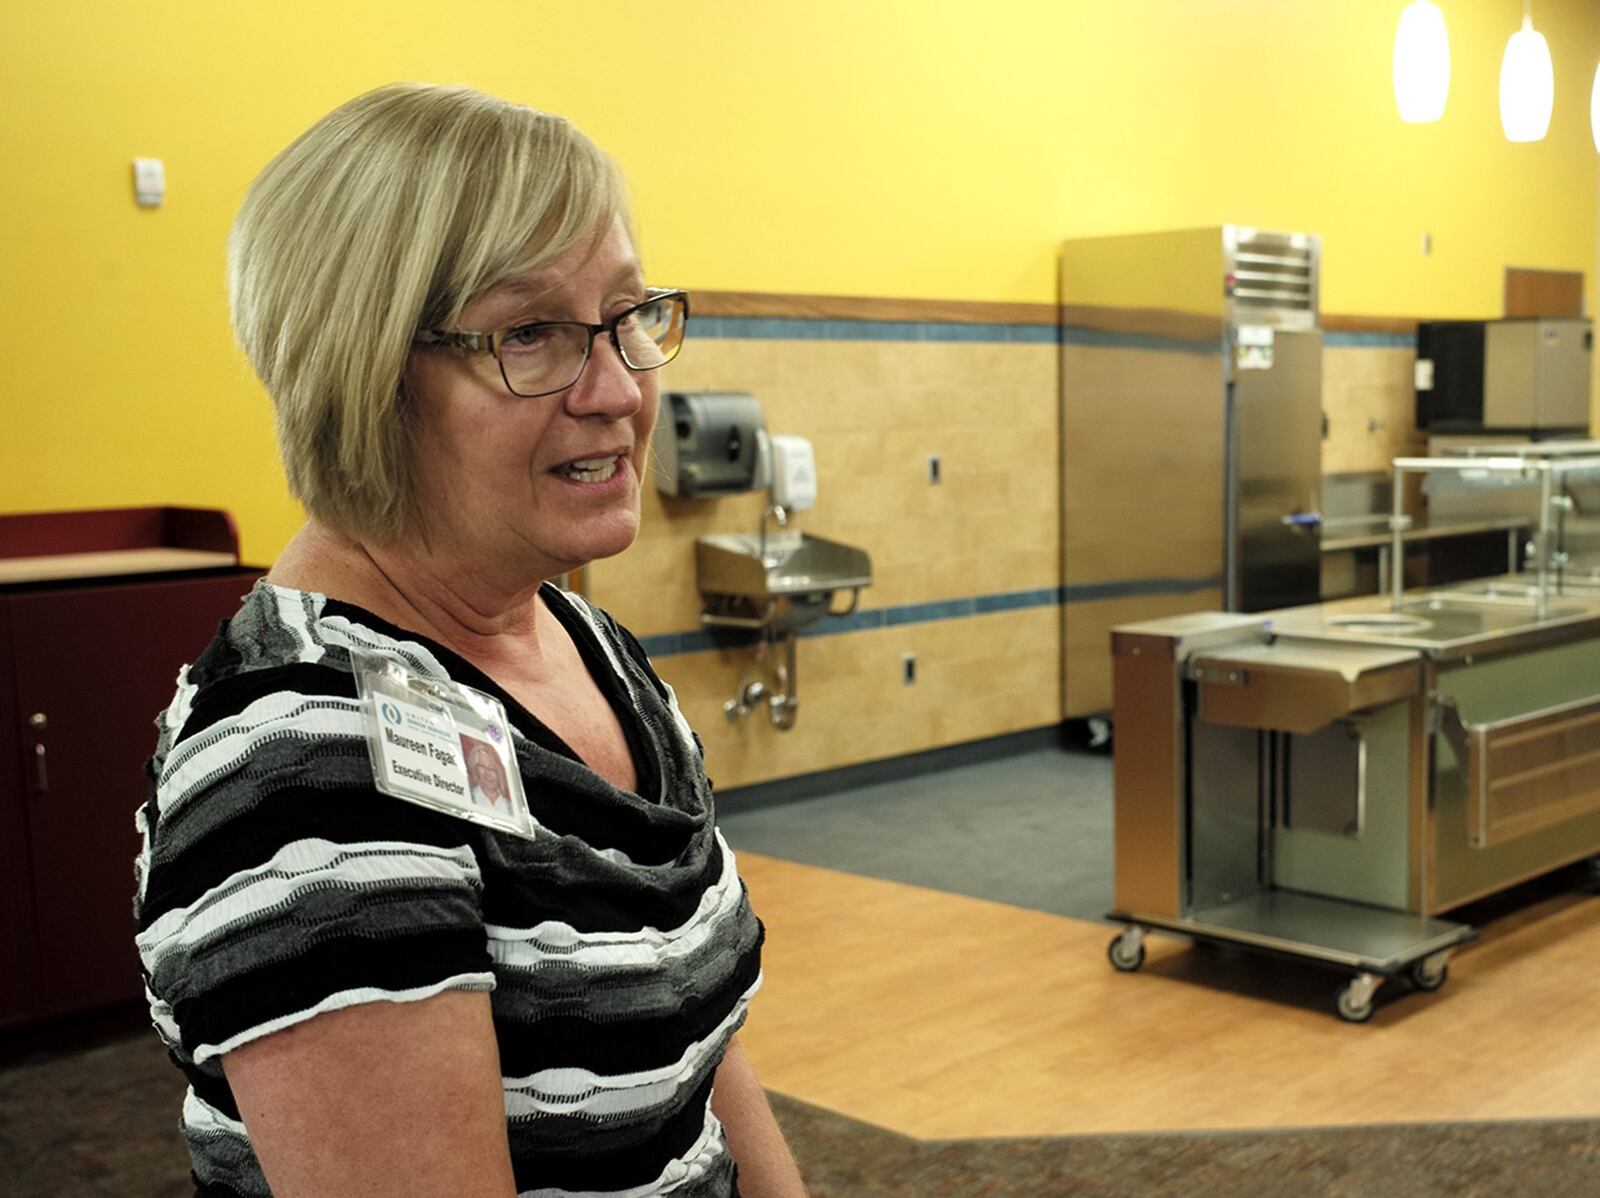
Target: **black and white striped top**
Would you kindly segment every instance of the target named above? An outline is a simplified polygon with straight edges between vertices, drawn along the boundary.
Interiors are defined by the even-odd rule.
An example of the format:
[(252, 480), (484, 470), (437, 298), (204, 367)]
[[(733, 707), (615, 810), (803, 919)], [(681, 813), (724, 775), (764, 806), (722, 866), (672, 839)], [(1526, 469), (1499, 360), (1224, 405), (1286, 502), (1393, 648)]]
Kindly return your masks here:
[[(178, 683), (177, 697), (159, 719), (152, 794), (139, 814), (138, 939), (153, 1020), (189, 1084), (182, 1117), (199, 1194), (242, 1198), (269, 1193), (220, 1065), (222, 1053), (322, 1012), (365, 1002), (421, 1000), (447, 989), (490, 989), (518, 1191), (525, 1195), (727, 1196), (736, 1189), (722, 1128), (708, 1106), (713, 1074), (759, 983), (762, 932), (714, 819), (697, 741), (635, 639), (601, 611), (551, 586), (542, 592), (622, 722), (637, 770), (637, 795), (609, 785), (490, 678), (447, 648), (332, 598), (262, 583)], [(392, 656), (425, 677), (458, 681), (495, 695), (505, 705), (537, 835), (525, 841), (376, 792), (348, 653), (352, 647)]]

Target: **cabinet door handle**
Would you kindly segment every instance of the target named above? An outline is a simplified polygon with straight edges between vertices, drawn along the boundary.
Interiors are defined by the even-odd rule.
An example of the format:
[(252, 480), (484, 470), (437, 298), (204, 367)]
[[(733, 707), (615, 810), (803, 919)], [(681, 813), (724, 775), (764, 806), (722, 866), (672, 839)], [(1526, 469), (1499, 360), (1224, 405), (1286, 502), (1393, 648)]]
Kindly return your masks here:
[(47, 753), (44, 743), (34, 743), (34, 789), (37, 794), (48, 794)]

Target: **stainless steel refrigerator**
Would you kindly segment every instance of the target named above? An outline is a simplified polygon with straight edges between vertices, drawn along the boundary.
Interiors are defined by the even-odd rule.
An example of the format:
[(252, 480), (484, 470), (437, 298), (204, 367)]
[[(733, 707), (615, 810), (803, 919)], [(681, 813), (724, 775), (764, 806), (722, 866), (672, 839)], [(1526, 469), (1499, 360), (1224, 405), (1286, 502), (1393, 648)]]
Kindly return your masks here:
[(1109, 630), (1114, 624), (1199, 610), (1257, 611), (1317, 601), (1319, 588), (1322, 405), (1318, 286), (1320, 238), (1225, 224), (1209, 228), (1072, 240), (1064, 243), (1061, 261), (1064, 693), (1068, 718), (1109, 709)]

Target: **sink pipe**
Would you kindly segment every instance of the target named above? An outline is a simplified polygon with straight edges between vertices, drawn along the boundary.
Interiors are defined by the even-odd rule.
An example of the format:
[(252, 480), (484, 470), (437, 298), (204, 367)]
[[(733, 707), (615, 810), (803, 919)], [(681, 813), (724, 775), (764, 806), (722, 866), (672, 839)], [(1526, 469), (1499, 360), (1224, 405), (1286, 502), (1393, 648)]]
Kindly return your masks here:
[(767, 536), (767, 522), (770, 514), (780, 528), (786, 528), (789, 520), (789, 511), (783, 504), (769, 503), (762, 508), (758, 534), (758, 553), (765, 563), (766, 556)]
[[(757, 650), (754, 677), (747, 676), (735, 697), (726, 701), (723, 706), (725, 715), (731, 723), (746, 716), (764, 699), (769, 721), (778, 731), (790, 731), (797, 722), (799, 701), (796, 693), (796, 632), (790, 631), (779, 634), (767, 629)], [(771, 652), (773, 644), (781, 639), (783, 648), (782, 660)]]

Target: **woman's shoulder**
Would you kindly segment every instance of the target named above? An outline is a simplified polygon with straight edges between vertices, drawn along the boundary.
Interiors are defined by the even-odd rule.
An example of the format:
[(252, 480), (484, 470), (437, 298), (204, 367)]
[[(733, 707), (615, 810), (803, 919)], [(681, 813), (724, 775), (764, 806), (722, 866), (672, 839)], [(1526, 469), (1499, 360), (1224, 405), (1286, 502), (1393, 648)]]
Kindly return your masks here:
[(448, 677), (448, 671), (429, 645), (412, 639), (365, 610), (317, 592), (279, 585), (262, 579), (245, 598), (241, 607), (193, 662), (180, 672), (175, 697), (158, 722), (163, 738), (158, 757), (178, 743), (275, 696), (280, 704), (328, 698), (354, 703), (358, 694), (350, 662), (353, 650), (395, 657), (430, 677)]
[(197, 659), (183, 671), (182, 680), (195, 687), (211, 686), (251, 672), (294, 664), (315, 664), (324, 657), (326, 647), (316, 628), (328, 599), (323, 595), (280, 586), (261, 578), (244, 598), (239, 610), (225, 622)]
[(240, 713), (244, 708), (278, 692), (306, 694), (342, 692), (339, 671), (330, 667), (314, 636), (320, 596), (287, 590), (262, 581), (246, 596), (239, 610), (223, 624), (209, 644), (179, 672), (174, 697), (157, 721), (161, 736), (156, 755), (160, 761), (180, 742)]
[(196, 661), (179, 674), (177, 695), (158, 720), (159, 742), (147, 768), (151, 790), (138, 818), (144, 841), (139, 867), (142, 918), (148, 921), (268, 862), (308, 860), (344, 885), (390, 850), (350, 848), (380, 842), (424, 846), (406, 851), (421, 859), (464, 854), (467, 835), (460, 822), (390, 798), (375, 790), (361, 693), (351, 664), (351, 647), (361, 643), (380, 653), (394, 639), (366, 627), (357, 609), (344, 610), (324, 596), (261, 582)]

